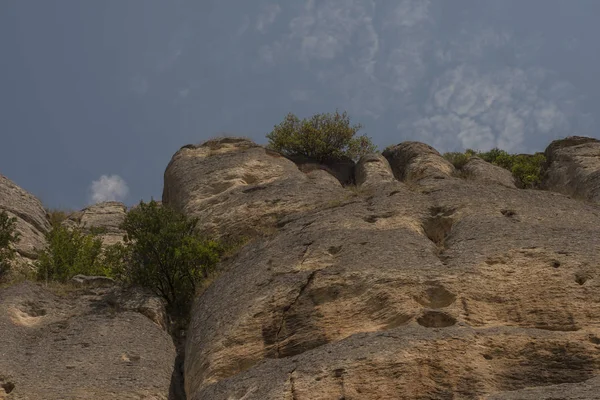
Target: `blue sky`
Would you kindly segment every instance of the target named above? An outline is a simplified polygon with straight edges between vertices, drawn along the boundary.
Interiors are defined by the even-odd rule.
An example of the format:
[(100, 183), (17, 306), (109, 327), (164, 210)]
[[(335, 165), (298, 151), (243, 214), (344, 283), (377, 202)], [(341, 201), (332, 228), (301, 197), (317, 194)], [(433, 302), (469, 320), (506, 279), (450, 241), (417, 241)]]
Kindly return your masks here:
[(496, 146), (515, 152), (541, 151), (553, 139), (574, 134), (599, 137), (600, 72), (600, 3), (596, 0), (396, 0), (392, 1), (344, 0), (311, 1), (215, 0), (4, 0), (0, 4), (0, 172), (40, 198), (47, 207), (81, 208), (96, 201), (114, 199), (130, 204), (161, 196), (164, 170), (174, 152), (187, 143), (197, 143), (220, 134), (243, 135), (265, 144), (265, 136), (289, 111), (306, 118), (315, 113), (345, 110), (381, 148), (406, 140), (422, 140), (445, 152), (470, 147), (484, 150)]

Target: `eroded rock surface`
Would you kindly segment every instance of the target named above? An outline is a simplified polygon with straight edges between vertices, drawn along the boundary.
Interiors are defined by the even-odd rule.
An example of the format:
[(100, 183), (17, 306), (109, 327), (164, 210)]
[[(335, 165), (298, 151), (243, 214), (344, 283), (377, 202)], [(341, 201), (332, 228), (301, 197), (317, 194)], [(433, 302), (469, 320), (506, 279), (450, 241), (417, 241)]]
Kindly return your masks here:
[(127, 208), (123, 203), (114, 201), (108, 201), (92, 205), (80, 211), (71, 214), (63, 223), (65, 226), (81, 228), (85, 232), (90, 232), (94, 230), (100, 231), (99, 236), (105, 245), (111, 245), (122, 241), (124, 233), (120, 228), (120, 226), (124, 220), (127, 212)]
[[(0, 398), (25, 400), (80, 399), (167, 399), (175, 357), (173, 341), (163, 328), (164, 321), (159, 315), (165, 311), (158, 299), (114, 288), (102, 288), (68, 291), (58, 295), (38, 284), (28, 282), (0, 290)], [(150, 309), (158, 317), (152, 320), (148, 316)]]
[(545, 149), (546, 167), (543, 185), (547, 189), (586, 199), (600, 203), (600, 140), (594, 138), (573, 136), (554, 141)]
[(480, 158), (475, 156), (471, 156), (468, 161), (461, 169), (461, 173), (465, 175), (465, 177), (482, 183), (497, 184), (516, 189), (515, 180), (511, 172), (499, 166), (491, 164)]
[[(428, 145), (408, 141), (384, 153), (397, 179), (388, 179), (383, 159), (373, 160), (374, 169), (357, 166), (360, 188), (325, 188), (280, 159), (271, 162), (264, 149), (248, 145), (244, 150), (232, 145), (223, 153), (203, 156), (209, 149), (194, 149), (176, 155), (165, 176), (181, 208), (221, 227), (222, 232), (239, 229), (239, 217), (255, 220), (240, 204), (257, 204), (258, 216), (271, 215), (273, 197), (247, 198), (243, 190), (253, 188), (237, 180), (211, 205), (219, 211), (210, 211), (211, 183), (218, 184), (224, 176), (241, 176), (251, 165), (260, 165), (261, 174), (258, 193), (270, 193), (286, 200), (286, 207), (277, 208), (277, 231), (248, 245), (222, 267), (222, 272), (196, 302), (188, 334), (185, 368), (185, 383), (188, 399), (426, 399), (519, 398), (515, 393), (539, 393), (567, 399), (590, 398), (600, 367), (600, 207), (555, 192), (517, 189), (513, 186), (455, 177), (453, 167)], [(183, 173), (173, 175), (175, 162), (195, 169), (187, 182)], [(305, 192), (318, 193), (317, 201), (308, 201)]]
[(21, 256), (30, 259), (36, 259), (35, 248), (44, 248), (46, 245), (45, 233), (49, 231), (50, 227), (45, 210), (41, 202), (34, 196), (26, 191), (4, 176), (0, 174), (0, 211), (6, 211), (10, 216), (18, 218), (16, 228), (21, 236), (20, 241), (16, 244), (15, 248)]
[(173, 156), (165, 172), (163, 196), (163, 202), (193, 216), (199, 217), (205, 230), (219, 234), (238, 237), (259, 235), (273, 232), (280, 217), (291, 213), (313, 209), (330, 200), (346, 194), (339, 183), (332, 183), (337, 179), (320, 170), (304, 173), (291, 161), (277, 153), (265, 149), (246, 139), (238, 138), (224, 138), (210, 141), (198, 146), (189, 145), (182, 148)]

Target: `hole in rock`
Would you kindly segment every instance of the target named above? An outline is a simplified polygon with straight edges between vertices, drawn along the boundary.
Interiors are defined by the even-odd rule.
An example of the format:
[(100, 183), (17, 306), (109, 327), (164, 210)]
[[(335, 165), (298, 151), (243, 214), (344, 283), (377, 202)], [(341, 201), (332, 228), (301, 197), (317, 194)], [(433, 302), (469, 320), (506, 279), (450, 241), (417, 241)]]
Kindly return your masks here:
[(506, 216), (507, 217), (512, 217), (516, 215), (516, 211), (508, 209), (502, 209), (501, 211), (502, 215)]
[(15, 387), (14, 383), (10, 382), (5, 382), (0, 385), (2, 387), (6, 394), (10, 394), (14, 389)]
[(439, 247), (444, 247), (445, 240), (450, 233), (454, 222), (452, 218), (444, 216), (439, 215), (434, 217), (429, 218), (424, 222), (422, 226), (425, 233), (428, 238)]
[(581, 285), (585, 284), (587, 282), (588, 278), (587, 276), (577, 274), (575, 278), (575, 282)]
[(596, 336), (592, 335), (589, 337), (589, 341), (594, 344), (599, 345), (600, 345), (600, 338)]
[(448, 314), (444, 312), (436, 311), (427, 311), (417, 319), (418, 324), (425, 327), (432, 328), (439, 328), (448, 327), (453, 325), (457, 322), (455, 318)]
[(434, 286), (428, 288), (422, 293), (414, 298), (418, 303), (429, 308), (441, 308), (446, 307), (454, 303), (456, 299), (456, 295), (446, 289), (442, 286)]
[(330, 255), (334, 255), (338, 254), (341, 250), (342, 249), (342, 245), (338, 245), (340, 246), (333, 246), (329, 247), (328, 251)]
[(551, 266), (554, 268), (556, 268), (560, 267), (561, 264), (560, 261), (556, 260), (552, 260), (551, 262)]

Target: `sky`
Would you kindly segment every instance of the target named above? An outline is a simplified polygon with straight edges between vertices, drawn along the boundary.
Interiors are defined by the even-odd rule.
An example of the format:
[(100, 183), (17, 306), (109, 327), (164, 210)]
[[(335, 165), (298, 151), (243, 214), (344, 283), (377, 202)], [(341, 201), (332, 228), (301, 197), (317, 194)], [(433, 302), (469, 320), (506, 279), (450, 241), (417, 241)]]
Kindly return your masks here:
[(42, 200), (46, 207), (76, 209), (104, 200), (121, 200), (128, 205), (161, 197), (164, 171), (173, 154), (182, 146), (223, 134), (248, 137), (264, 145), (267, 135), (290, 111), (303, 119), (317, 113), (345, 111), (381, 149), (410, 139), (426, 142), (441, 152), (499, 147), (511, 152), (530, 153), (543, 150), (554, 139), (572, 135), (599, 137), (600, 79), (600, 0), (306, 0), (284, 1), (254, 0), (1, 0), (0, 11), (0, 172)]

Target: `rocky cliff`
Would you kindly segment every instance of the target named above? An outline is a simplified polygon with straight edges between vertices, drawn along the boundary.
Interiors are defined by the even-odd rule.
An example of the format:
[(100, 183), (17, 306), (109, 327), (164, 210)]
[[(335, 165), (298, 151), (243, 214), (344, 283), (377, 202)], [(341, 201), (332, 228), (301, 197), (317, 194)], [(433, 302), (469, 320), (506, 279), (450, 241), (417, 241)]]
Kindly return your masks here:
[(5, 211), (12, 217), (17, 217), (17, 222), (16, 229), (22, 239), (15, 246), (19, 256), (19, 262), (27, 262), (36, 258), (36, 249), (45, 247), (45, 234), (49, 231), (50, 227), (46, 212), (41, 202), (35, 197), (4, 176), (0, 174), (0, 211)]
[[(245, 139), (223, 138), (181, 148), (166, 168), (163, 202), (199, 218), (204, 232), (247, 243), (220, 265), (218, 275), (196, 301), (187, 333), (184, 370), (187, 399), (245, 399), (600, 399), (600, 141), (590, 138), (570, 137), (548, 145), (541, 190), (518, 189), (511, 173), (473, 156), (459, 172), (429, 145), (408, 141), (363, 158), (354, 166), (347, 163), (321, 165), (307, 160), (290, 160)], [(81, 279), (83, 287), (56, 287), (28, 282), (0, 288), (0, 399), (167, 399), (180, 399), (179, 365), (161, 301), (146, 292), (118, 287), (108, 280)], [(0, 208), (17, 217), (22, 240), (17, 247), (24, 260), (34, 256), (33, 249), (45, 245), (43, 234), (50, 228), (42, 203), (7, 179), (0, 177)], [(117, 229), (127, 210), (121, 203), (108, 202), (92, 206), (72, 215), (65, 225), (103, 229), (105, 243), (113, 243), (123, 234)]]
[(545, 183), (547, 190), (519, 190), (508, 172), (475, 158), (459, 174), (433, 147), (409, 141), (362, 159), (354, 169), (355, 185), (344, 185), (324, 168), (299, 169), (295, 163), (248, 141), (230, 138), (182, 148), (175, 154), (166, 171), (163, 202), (200, 218), (206, 230), (225, 236), (245, 235), (254, 239), (221, 267), (221, 273), (195, 303), (186, 349), (185, 384), (188, 399), (504, 399), (600, 399), (600, 211), (597, 198), (600, 163), (597, 140), (566, 139), (549, 145)]
[(120, 226), (123, 222), (126, 216), (127, 208), (123, 203), (114, 201), (108, 201), (95, 204), (73, 213), (63, 222), (63, 225), (70, 227), (76, 227), (82, 229), (83, 232), (89, 233), (95, 230), (105, 245), (111, 245), (122, 241), (125, 232), (120, 229)]

